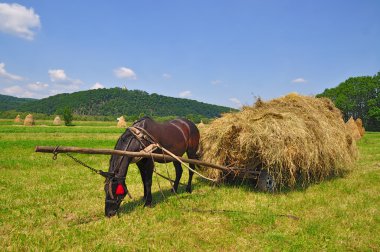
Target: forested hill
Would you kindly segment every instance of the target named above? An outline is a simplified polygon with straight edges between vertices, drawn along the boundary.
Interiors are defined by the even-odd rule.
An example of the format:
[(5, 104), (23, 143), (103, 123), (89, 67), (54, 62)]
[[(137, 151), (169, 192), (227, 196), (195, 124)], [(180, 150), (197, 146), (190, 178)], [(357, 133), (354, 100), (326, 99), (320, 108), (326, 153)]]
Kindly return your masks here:
[(36, 99), (26, 98), (19, 98), (11, 96), (5, 95), (0, 94), (0, 110), (4, 110), (3, 111), (7, 110), (11, 110), (16, 109), (21, 105), (35, 100)]
[(218, 116), (224, 112), (228, 112), (235, 109), (226, 107), (208, 104), (188, 99), (174, 98), (156, 94), (149, 94), (146, 92), (138, 90), (126, 90), (119, 88), (113, 88), (109, 89), (101, 89), (82, 91), (69, 94), (61, 94), (23, 104), (17, 107), (18, 111), (31, 112), (49, 114), (55, 114), (67, 106), (72, 108), (74, 113), (80, 115), (96, 115), (109, 116), (132, 115), (139, 115), (143, 114), (151, 116), (180, 116), (184, 117), (190, 115), (197, 115), (209, 118)]
[(327, 89), (321, 94), (317, 95), (317, 97), (327, 97), (331, 99), (339, 109), (343, 112), (344, 118), (347, 121), (352, 115), (355, 119), (360, 117), (363, 121), (365, 128), (372, 131), (380, 131), (380, 72), (374, 76), (352, 77), (341, 83), (336, 88)]

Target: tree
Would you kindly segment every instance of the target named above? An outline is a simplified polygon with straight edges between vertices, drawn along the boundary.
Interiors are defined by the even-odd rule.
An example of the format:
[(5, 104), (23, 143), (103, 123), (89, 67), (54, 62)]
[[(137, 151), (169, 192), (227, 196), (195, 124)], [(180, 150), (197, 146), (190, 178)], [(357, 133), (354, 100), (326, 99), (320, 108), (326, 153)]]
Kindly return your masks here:
[(317, 97), (329, 97), (342, 112), (346, 122), (351, 116), (355, 119), (361, 118), (366, 129), (374, 131), (380, 131), (380, 72), (373, 76), (352, 77), (341, 83), (336, 88), (327, 89), (321, 94), (317, 95)]
[(73, 119), (73, 113), (71, 107), (65, 107), (63, 111), (63, 115), (64, 121), (66, 126), (70, 126)]

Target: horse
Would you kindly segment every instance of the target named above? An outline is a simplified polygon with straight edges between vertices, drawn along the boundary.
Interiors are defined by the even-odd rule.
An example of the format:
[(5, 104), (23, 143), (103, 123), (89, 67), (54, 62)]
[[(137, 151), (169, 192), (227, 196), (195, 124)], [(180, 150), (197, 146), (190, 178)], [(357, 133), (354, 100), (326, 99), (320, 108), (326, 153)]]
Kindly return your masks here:
[[(146, 116), (134, 122), (132, 127), (127, 128), (125, 132), (119, 138), (114, 148), (115, 150), (132, 151), (134, 152), (141, 151), (151, 144), (146, 138), (139, 138), (133, 130), (137, 128), (146, 133), (164, 148), (168, 150), (176, 156), (182, 156), (185, 152), (189, 158), (196, 159), (200, 136), (199, 131), (194, 123), (186, 119), (179, 118), (163, 123), (159, 123)], [(129, 165), (135, 160), (129, 156), (112, 155), (110, 159), (109, 168), (106, 179), (104, 188), (106, 196), (105, 199), (105, 216), (110, 217), (114, 216), (117, 212), (123, 199), (129, 193), (125, 181), (127, 174)], [(152, 176), (154, 168), (154, 160), (151, 158), (144, 158), (135, 161), (140, 172), (143, 184), (144, 192), (145, 207), (152, 207), (152, 195), (151, 191), (152, 181)], [(177, 192), (179, 183), (183, 171), (180, 161), (173, 161), (176, 174), (172, 191)], [(192, 191), (191, 184), (194, 171), (189, 169), (189, 176), (186, 191), (190, 194)], [(162, 154), (162, 150), (158, 148), (152, 152)], [(190, 163), (190, 168), (194, 170), (196, 165)], [(165, 160), (157, 162), (166, 163)]]

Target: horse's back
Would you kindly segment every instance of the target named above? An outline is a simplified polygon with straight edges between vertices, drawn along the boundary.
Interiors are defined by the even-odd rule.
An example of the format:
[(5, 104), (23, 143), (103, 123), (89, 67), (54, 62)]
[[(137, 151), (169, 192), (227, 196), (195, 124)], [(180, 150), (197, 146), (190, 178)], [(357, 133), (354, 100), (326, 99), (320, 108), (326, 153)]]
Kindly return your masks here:
[(138, 126), (142, 127), (146, 130), (164, 147), (168, 149), (175, 154), (181, 156), (186, 152), (196, 153), (199, 143), (200, 136), (199, 131), (195, 124), (189, 120), (182, 118), (175, 119), (164, 123), (159, 123), (148, 117), (145, 118), (145, 120), (138, 120)]

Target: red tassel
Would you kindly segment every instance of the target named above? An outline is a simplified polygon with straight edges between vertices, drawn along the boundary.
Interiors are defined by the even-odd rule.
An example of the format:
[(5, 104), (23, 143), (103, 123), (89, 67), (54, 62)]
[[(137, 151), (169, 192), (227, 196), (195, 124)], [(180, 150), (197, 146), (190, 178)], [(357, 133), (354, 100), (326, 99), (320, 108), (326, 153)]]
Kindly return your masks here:
[(125, 191), (122, 185), (120, 184), (119, 183), (116, 189), (116, 195), (124, 195), (125, 193)]

